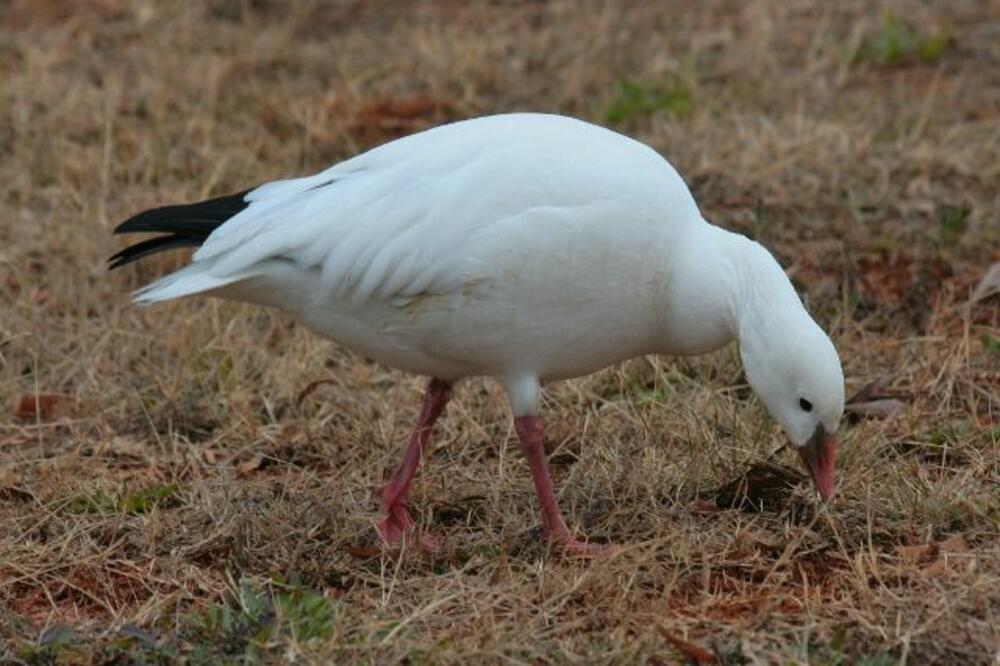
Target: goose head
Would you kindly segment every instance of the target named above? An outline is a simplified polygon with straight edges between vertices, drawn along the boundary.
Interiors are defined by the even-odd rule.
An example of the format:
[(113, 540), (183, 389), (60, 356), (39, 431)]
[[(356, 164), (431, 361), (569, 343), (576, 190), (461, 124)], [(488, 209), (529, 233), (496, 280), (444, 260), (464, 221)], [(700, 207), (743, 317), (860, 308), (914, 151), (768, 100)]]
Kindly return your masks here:
[(836, 434), (844, 409), (844, 379), (840, 360), (832, 341), (809, 314), (781, 266), (763, 246), (741, 236), (728, 234), (723, 239), (731, 258), (732, 292), (736, 294), (736, 335), (747, 380), (759, 399), (782, 428), (796, 449), (822, 498), (829, 502), (835, 491)]
[(797, 450), (822, 498), (829, 502), (835, 491), (836, 432), (844, 409), (844, 382), (841, 364), (835, 348), (828, 336), (813, 320), (797, 298), (781, 299), (768, 305), (762, 315), (752, 318), (753, 324), (742, 328), (740, 351), (748, 382), (773, 417), (779, 423)]

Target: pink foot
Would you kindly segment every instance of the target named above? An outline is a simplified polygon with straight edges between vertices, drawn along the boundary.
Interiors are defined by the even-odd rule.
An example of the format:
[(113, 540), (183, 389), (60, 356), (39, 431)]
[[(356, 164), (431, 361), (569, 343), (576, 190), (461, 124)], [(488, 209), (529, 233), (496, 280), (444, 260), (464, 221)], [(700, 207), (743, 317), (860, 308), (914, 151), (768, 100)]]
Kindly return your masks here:
[(376, 525), (376, 529), (380, 537), (384, 543), (391, 545), (397, 544), (403, 540), (407, 532), (411, 530), (413, 526), (413, 522), (404, 506), (400, 506), (389, 511), (385, 518), (379, 521)]
[(382, 511), (385, 517), (376, 524), (377, 531), (383, 542), (388, 545), (395, 545), (405, 542), (408, 537), (416, 536), (416, 543), (421, 550), (432, 552), (440, 549), (440, 540), (431, 534), (416, 534), (415, 525), (405, 505), (413, 476), (417, 469), (422, 451), (430, 436), (432, 426), (443, 410), (450, 397), (450, 385), (438, 379), (432, 379), (428, 386), (417, 426), (412, 435), (399, 464), (389, 480), (378, 491)]
[(520, 440), (521, 447), (529, 463), (534, 484), (541, 508), (541, 519), (544, 539), (571, 556), (594, 557), (604, 557), (612, 555), (620, 551), (619, 547), (611, 544), (588, 543), (577, 539), (567, 528), (557, 502), (545, 457), (543, 427), (541, 420), (534, 416), (523, 416), (515, 418), (515, 424)]
[[(386, 517), (376, 523), (376, 529), (380, 537), (385, 544), (391, 546), (400, 545), (408, 541), (412, 543), (414, 536), (419, 549), (426, 552), (437, 552), (441, 546), (440, 538), (428, 533), (417, 533), (416, 525), (404, 503), (397, 501), (390, 503), (383, 501), (383, 511)], [(381, 494), (386, 494), (385, 487)]]

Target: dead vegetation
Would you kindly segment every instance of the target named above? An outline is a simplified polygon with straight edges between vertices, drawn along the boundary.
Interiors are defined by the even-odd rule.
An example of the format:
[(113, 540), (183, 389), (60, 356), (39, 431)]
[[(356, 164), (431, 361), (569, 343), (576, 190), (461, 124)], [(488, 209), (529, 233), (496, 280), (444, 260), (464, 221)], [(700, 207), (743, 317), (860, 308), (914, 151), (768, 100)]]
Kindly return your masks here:
[[(238, 2), (12, 0), (0, 5), (0, 468), (0, 661), (40, 663), (212, 662), (243, 659), (394, 663), (920, 663), (994, 663), (1000, 653), (1000, 307), (987, 288), (969, 298), (1000, 253), (1000, 13), (992, 2), (653, 2)], [(843, 431), (839, 497), (826, 509), (781, 469), (794, 460), (744, 384), (733, 349), (699, 359), (643, 359), (550, 389), (546, 406), (554, 468), (570, 520), (589, 536), (628, 544), (623, 553), (595, 564), (563, 559), (537, 544), (533, 494), (497, 387), (476, 380), (458, 390), (415, 487), (414, 512), (447, 538), (440, 556), (384, 554), (373, 541), (374, 488), (395, 460), (416, 412), (421, 380), (392, 372), (311, 336), (282, 315), (198, 299), (141, 311), (128, 303), (127, 292), (182, 261), (168, 255), (109, 276), (103, 260), (119, 247), (107, 233), (116, 222), (144, 207), (237, 190), (259, 181), (309, 172), (377, 142), (455, 118), (520, 108), (564, 112), (612, 124), (665, 152), (691, 184), (708, 219), (759, 238), (775, 250), (841, 351), (850, 394), (862, 389)]]

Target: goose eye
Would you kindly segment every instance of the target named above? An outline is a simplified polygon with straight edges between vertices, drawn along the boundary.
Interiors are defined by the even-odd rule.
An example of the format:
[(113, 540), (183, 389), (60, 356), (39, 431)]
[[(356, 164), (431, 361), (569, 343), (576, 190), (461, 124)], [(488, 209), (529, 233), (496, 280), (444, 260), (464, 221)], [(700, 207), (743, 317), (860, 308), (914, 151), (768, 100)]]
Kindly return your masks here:
[(813, 408), (812, 403), (804, 398), (800, 398), (799, 404), (802, 409), (807, 412), (811, 412)]

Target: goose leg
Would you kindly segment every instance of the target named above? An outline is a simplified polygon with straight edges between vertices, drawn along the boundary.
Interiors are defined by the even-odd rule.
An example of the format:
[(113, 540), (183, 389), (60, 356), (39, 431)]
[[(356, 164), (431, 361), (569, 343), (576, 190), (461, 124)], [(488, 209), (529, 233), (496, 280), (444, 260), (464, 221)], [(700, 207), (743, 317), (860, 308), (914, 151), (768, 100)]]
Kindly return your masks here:
[(515, 425), (519, 438), (522, 451), (529, 463), (535, 488), (541, 508), (541, 514), (543, 538), (552, 542), (569, 554), (590, 556), (612, 554), (615, 550), (615, 546), (606, 544), (591, 544), (576, 538), (567, 528), (558, 504), (549, 472), (544, 447), (544, 427), (541, 419), (536, 416), (520, 416), (515, 419)]
[[(418, 467), (422, 451), (431, 436), (432, 428), (450, 398), (451, 386), (447, 383), (436, 378), (431, 380), (424, 394), (421, 412), (416, 427), (411, 436), (398, 466), (387, 482), (378, 491), (381, 509), (385, 517), (377, 523), (376, 528), (383, 541), (388, 544), (399, 543), (415, 524), (408, 511), (406, 503), (413, 477)], [(421, 547), (427, 550), (435, 550), (438, 545), (435, 539), (429, 535), (422, 535), (419, 542)]]

